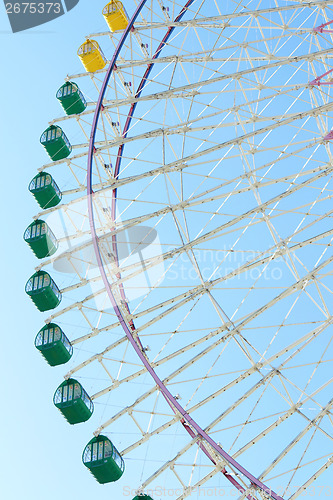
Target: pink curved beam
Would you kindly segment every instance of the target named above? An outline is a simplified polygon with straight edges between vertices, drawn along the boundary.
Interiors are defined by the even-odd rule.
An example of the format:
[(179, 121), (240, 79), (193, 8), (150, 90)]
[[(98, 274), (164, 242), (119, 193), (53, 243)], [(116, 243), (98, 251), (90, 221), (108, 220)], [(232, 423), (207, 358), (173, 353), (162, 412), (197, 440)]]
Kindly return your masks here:
[[(177, 401), (160, 379), (151, 366), (144, 353), (135, 340), (132, 334), (131, 329), (127, 324), (117, 303), (113, 295), (111, 287), (106, 274), (100, 253), (94, 218), (93, 203), (94, 193), (92, 187), (92, 170), (95, 138), (98, 121), (102, 107), (102, 103), (111, 74), (115, 67), (116, 61), (127, 37), (133, 27), (134, 23), (147, 0), (141, 0), (121, 38), (115, 51), (106, 74), (99, 96), (95, 110), (89, 143), (87, 170), (87, 194), (89, 221), (93, 245), (102, 279), (114, 310), (121, 325), (129, 341), (143, 364), (171, 406), (173, 406), (183, 418), (190, 430), (195, 429), (196, 433), (202, 438), (221, 456), (231, 465), (249, 480), (252, 485), (265, 492), (271, 496), (274, 500), (284, 500), (282, 498), (256, 478), (236, 461), (217, 444), (192, 418)], [(145, 78), (151, 72), (152, 64), (147, 69), (144, 77), (138, 89), (139, 96), (146, 82)], [(243, 493), (245, 489), (233, 478), (224, 471), (227, 478)], [(175, 21), (179, 20), (184, 15), (189, 5), (195, 0), (188, 0), (188, 1)], [(155, 55), (158, 56), (165, 43), (165, 39), (161, 43)], [(126, 134), (132, 116), (130, 113), (125, 126)], [(120, 160), (118, 155), (117, 163), (118, 175), (119, 171)], [(172, 32), (172, 28), (168, 28), (168, 38)], [(252, 499), (251, 494), (246, 497)]]
[(315, 28), (314, 29), (315, 32), (324, 33), (332, 33), (333, 31), (333, 30), (329, 29), (325, 29), (326, 27), (333, 23), (333, 20), (330, 21), (319, 26)]
[(317, 86), (327, 85), (331, 85), (333, 82), (321, 82), (322, 79), (326, 76), (332, 73), (333, 71), (333, 69), (332, 69), (315, 78), (313, 81), (309, 82), (309, 84), (314, 86), (319, 85)]

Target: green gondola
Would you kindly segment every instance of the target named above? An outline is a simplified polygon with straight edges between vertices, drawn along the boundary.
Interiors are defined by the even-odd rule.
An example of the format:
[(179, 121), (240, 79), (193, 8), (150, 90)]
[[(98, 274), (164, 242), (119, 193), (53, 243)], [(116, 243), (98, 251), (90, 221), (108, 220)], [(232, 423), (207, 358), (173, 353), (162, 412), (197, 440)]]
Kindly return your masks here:
[(52, 125), (46, 129), (41, 136), (40, 141), (46, 150), (51, 159), (54, 161), (60, 160), (66, 158), (71, 154), (72, 148), (70, 143), (67, 137), (63, 131), (59, 126)]
[(124, 460), (110, 440), (106, 436), (100, 435), (93, 438), (87, 445), (84, 450), (82, 458), (84, 464), (90, 471), (97, 481), (102, 484), (117, 481), (123, 474), (125, 467)]
[(43, 209), (51, 208), (59, 204), (62, 198), (62, 194), (58, 186), (54, 180), (51, 175), (45, 172), (41, 172), (34, 177), (31, 181), (29, 185), (29, 191), (32, 193), (40, 207)]
[(92, 415), (94, 408), (93, 404), (90, 398), (79, 382), (74, 379), (67, 379), (57, 389), (54, 395), (54, 399), (53, 400), (55, 405), (61, 412), (66, 419), (71, 424), (75, 424), (87, 421)]
[(42, 354), (50, 366), (57, 366), (65, 363), (71, 359), (73, 352), (73, 348), (69, 340), (62, 330), (57, 324), (49, 323), (42, 328), (38, 333), (35, 339), (35, 346)]
[(148, 495), (140, 494), (136, 496), (131, 500), (154, 500)]
[(57, 92), (56, 97), (60, 102), (63, 108), (67, 115), (79, 114), (83, 112), (87, 107), (87, 103), (81, 91), (76, 83), (68, 81), (59, 88)]
[(45, 221), (41, 220), (36, 220), (28, 226), (24, 233), (24, 239), (30, 247), (36, 256), (36, 257), (40, 259), (52, 255), (57, 251), (58, 245), (57, 239)]
[(25, 290), (35, 304), (38, 309), (43, 312), (48, 310), (53, 309), (59, 305), (61, 301), (62, 297), (61, 293), (55, 283), (47, 272), (43, 271), (39, 271), (32, 275), (26, 284)]

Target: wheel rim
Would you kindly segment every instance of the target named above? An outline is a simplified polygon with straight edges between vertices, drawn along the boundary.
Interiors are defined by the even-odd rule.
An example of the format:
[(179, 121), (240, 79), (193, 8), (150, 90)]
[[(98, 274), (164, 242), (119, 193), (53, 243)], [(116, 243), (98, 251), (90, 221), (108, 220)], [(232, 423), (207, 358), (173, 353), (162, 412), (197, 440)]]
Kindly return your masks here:
[[(316, 36), (308, 26), (314, 20), (319, 19), (316, 14), (307, 15), (306, 7), (298, 5), (284, 8), (267, 9), (256, 14), (267, 23), (266, 16), (271, 16), (268, 24), (271, 30), (276, 26), (278, 16), (288, 15), (291, 23), (298, 23), (297, 42), (302, 35), (306, 42), (296, 44), (293, 54), (290, 50), (297, 29), (293, 26), (289, 28), (290, 32), (283, 37), (279, 38), (281, 46), (275, 45), (276, 53), (271, 52), (270, 57), (261, 55), (260, 48), (256, 47), (257, 59), (244, 58), (237, 61), (239, 65), (251, 62), (264, 68), (253, 67), (227, 73), (222, 75), (213, 68), (208, 71), (209, 75), (204, 82), (200, 81), (200, 90), (205, 86), (208, 91), (190, 96), (193, 108), (206, 108), (209, 92), (215, 92), (216, 83), (227, 82), (224, 94), (228, 92), (232, 75), (239, 77), (232, 93), (236, 102), (226, 108), (222, 106), (223, 95), (218, 93), (210, 107), (214, 107), (214, 113), (208, 112), (207, 123), (204, 118), (194, 121), (200, 114), (197, 110), (193, 111), (184, 110), (187, 120), (182, 119), (181, 126), (190, 128), (183, 132), (184, 137), (182, 147), (185, 152), (188, 143), (200, 142), (202, 134), (206, 134), (201, 151), (190, 154), (178, 155), (177, 160), (162, 163), (159, 176), (169, 177), (167, 181), (170, 194), (174, 184), (170, 178), (174, 173), (183, 184), (178, 193), (177, 203), (172, 200), (167, 203), (164, 199), (163, 206), (155, 217), (162, 217), (160, 228), (167, 217), (173, 222), (178, 232), (181, 244), (175, 245), (168, 252), (164, 251), (164, 261), (184, 256), (185, 269), (197, 269), (198, 279), (192, 284), (189, 275), (183, 281), (187, 291), (167, 296), (164, 292), (157, 292), (157, 286), (150, 286), (156, 294), (155, 304), (163, 302), (163, 306), (159, 308), (165, 314), (152, 317), (150, 299), (145, 301), (149, 306), (136, 307), (135, 313), (122, 302), (126, 296), (126, 277), (129, 272), (125, 264), (115, 271), (108, 268), (104, 272), (104, 284), (111, 294), (110, 275), (118, 277), (118, 283), (112, 285), (114, 306), (119, 320), (129, 337), (133, 339), (132, 343), (144, 363), (148, 354), (142, 354), (140, 336), (148, 335), (153, 325), (164, 325), (165, 317), (172, 318), (180, 324), (186, 323), (188, 315), (192, 317), (192, 325), (205, 328), (195, 310), (196, 306), (208, 311), (210, 316), (216, 315), (215, 322), (219, 319), (219, 326), (210, 320), (207, 335), (201, 336), (192, 329), (194, 337), (193, 348), (189, 348), (191, 336), (187, 334), (187, 343), (182, 346), (175, 339), (176, 324), (172, 324), (169, 340), (153, 346), (154, 355), (163, 350), (168, 353), (169, 359), (164, 361), (167, 365), (171, 360), (180, 359), (182, 349), (189, 353), (186, 363), (190, 363), (190, 355), (195, 358), (196, 365), (202, 369), (203, 360), (215, 356), (212, 368), (206, 370), (204, 377), (193, 382), (192, 393), (194, 388), (193, 408), (190, 405), (191, 397), (187, 395), (187, 405), (190, 414), (199, 415), (189, 422), (194, 430), (196, 418), (200, 419), (213, 435), (218, 433), (214, 428), (223, 421), (229, 422), (230, 416), (238, 420), (237, 426), (243, 431), (232, 435), (234, 443), (241, 442), (246, 432), (249, 440), (237, 449), (231, 449), (235, 445), (222, 428), (220, 433), (227, 441), (232, 455), (249, 470), (254, 472), (251, 481), (256, 482), (255, 477), (259, 477), (260, 485), (268, 479), (267, 484), (285, 497), (295, 497), (292, 489), (302, 476), (304, 481), (298, 484), (298, 493), (302, 492), (302, 485), (307, 486), (316, 471), (324, 474), (330, 464), (329, 446), (330, 438), (320, 440), (316, 434), (328, 434), (326, 428), (331, 403), (325, 392), (329, 386), (329, 380), (318, 375), (321, 369), (329, 364), (330, 341), (329, 336), (331, 320), (326, 297), (329, 293), (329, 282), (331, 257), (329, 246), (322, 253), (320, 244), (330, 242), (331, 230), (323, 223), (330, 216), (329, 203), (329, 185), (331, 172), (329, 143), (323, 140), (329, 131), (329, 86), (323, 91), (317, 87), (309, 87), (310, 76), (315, 77), (327, 70), (326, 58), (329, 51), (330, 42), (323, 33), (319, 49), (313, 52), (311, 38)], [(143, 144), (145, 139), (157, 142), (162, 136), (165, 145), (168, 139), (171, 149), (163, 154), (170, 157), (170, 150), (179, 148), (173, 124), (166, 126), (163, 121), (157, 122), (163, 130), (163, 135), (156, 125), (152, 127), (150, 116), (145, 108), (144, 124), (151, 127), (144, 138), (138, 134), (135, 140), (129, 135), (123, 139), (114, 140), (114, 148), (118, 148), (121, 142), (126, 145), (121, 149), (125, 151), (133, 144)], [(266, 463), (266, 468), (262, 467), (260, 473), (251, 468), (246, 453), (253, 440), (252, 449), (259, 445), (265, 447), (262, 443), (269, 441), (265, 434), (274, 436), (274, 429), (278, 429), (280, 434), (282, 426), (289, 431), (289, 442), (279, 449), (276, 438), (272, 437), (274, 456), (262, 464)], [(231, 270), (220, 278), (214, 279), (221, 264), (216, 271), (216, 256), (220, 250), (221, 235), (218, 241), (215, 236), (222, 233), (226, 241), (224, 255), (241, 254), (247, 251), (252, 252), (250, 261), (238, 266), (239, 260), (233, 265)], [(214, 385), (210, 379), (226, 376), (228, 381), (221, 389), (215, 390), (214, 400), (225, 404), (225, 394), (232, 390), (234, 393), (227, 397), (228, 405), (220, 415), (216, 414), (212, 422), (206, 420), (201, 408), (206, 408), (206, 412), (210, 413)], [(141, 214), (139, 218), (133, 221), (133, 212), (128, 201), (122, 199), (117, 201), (122, 219), (125, 213), (126, 222), (119, 224), (115, 234), (119, 234), (125, 225), (134, 227), (152, 219), (152, 211)], [(248, 32), (248, 41), (252, 43), (251, 24), (255, 18), (254, 14), (235, 13), (233, 17), (229, 15), (236, 33), (244, 31)], [(181, 380), (178, 385), (170, 381), (179, 376), (176, 369), (172, 379), (168, 380), (172, 372), (171, 368), (163, 372), (161, 359), (152, 360), (154, 370), (162, 372), (161, 378), (167, 378), (166, 386), (170, 385), (175, 392), (179, 392), (184, 400), (184, 388), (187, 382)], [(218, 285), (222, 283), (231, 284), (237, 278), (249, 291), (241, 296), (241, 286), (237, 287), (238, 298), (234, 299), (228, 298), (227, 307), (221, 307), (225, 300), (225, 291), (217, 291)], [(123, 167), (122, 176), (128, 171), (126, 182), (118, 175), (121, 157), (118, 152), (116, 161), (115, 175), (118, 194), (131, 182), (134, 174), (128, 166)], [(208, 271), (214, 274), (205, 280), (200, 278), (204, 268), (198, 263), (199, 255), (209, 254), (210, 249), (215, 254), (215, 260)], [(212, 174), (217, 170), (221, 163), (217, 155), (222, 154), (223, 163), (230, 163), (237, 171), (238, 175), (229, 176), (223, 172), (223, 176), (215, 179)], [(92, 190), (88, 176), (88, 198), (90, 209), (90, 222), (93, 223), (93, 204), (95, 203), (96, 220), (100, 217), (101, 197), (89, 196)], [(219, 372), (214, 372), (216, 366), (223, 361), (231, 369), (227, 362), (228, 358), (232, 359), (239, 370), (237, 377)], [(282, 290), (272, 285), (263, 293), (261, 286), (266, 279), (271, 285), (276, 280), (271, 272), (275, 270), (287, 269), (289, 273), (278, 280)], [(325, 453), (316, 455), (314, 462), (317, 468), (310, 473), (305, 457), (311, 456), (312, 460), (315, 455), (313, 444), (317, 438)], [(91, 137), (89, 158), (103, 155), (103, 144)], [(97, 230), (92, 226), (92, 235), (99, 233), (102, 249), (102, 260), (98, 263), (103, 274), (106, 251), (102, 238), (103, 232), (98, 221)], [(201, 197), (195, 200), (195, 195), (186, 198), (186, 186), (198, 189), (205, 184), (209, 186)], [(268, 332), (275, 328), (275, 333), (268, 336), (269, 341), (256, 340), (250, 328)], [(282, 321), (271, 324), (267, 318), (268, 311), (275, 318), (287, 306), (284, 313), (291, 323)], [(309, 363), (313, 369), (304, 386), (296, 382)], [(221, 130), (229, 134), (222, 146), (209, 138), (214, 134), (221, 136)], [(207, 227), (210, 231), (192, 233), (195, 226), (194, 215), (202, 220), (203, 231)], [(238, 411), (248, 400), (253, 404), (248, 406), (247, 418), (242, 420), (238, 415)], [(316, 263), (309, 267), (310, 252), (305, 251), (311, 243), (311, 253), (314, 248), (319, 252), (316, 256)], [(236, 103), (240, 94), (247, 95), (255, 93), (254, 84), (258, 85), (257, 94), (251, 99), (244, 99), (244, 103)], [(284, 226), (288, 220), (295, 220), (293, 230), (282, 236)], [(294, 370), (293, 365), (295, 358), (301, 361), (294, 366), (298, 366), (298, 375), (290, 378), (285, 374)], [(200, 306), (195, 305), (186, 311), (182, 318), (177, 316), (179, 310), (185, 310), (189, 303), (196, 300)], [(304, 199), (298, 193), (312, 193), (306, 204), (307, 214), (303, 212)], [(277, 395), (284, 403), (267, 412), (270, 405), (277, 403), (272, 394)], [(304, 456), (298, 456), (299, 463), (293, 453), (302, 442)], [(205, 158), (212, 167), (203, 174), (198, 173), (198, 168), (203, 168)], [(249, 277), (250, 270), (257, 270), (261, 267), (264, 271), (268, 269), (271, 274), (267, 277), (262, 271)], [(215, 212), (225, 218), (223, 224), (211, 222), (210, 217), (214, 222)], [(149, 84), (158, 86), (163, 85), (154, 74), (150, 78)], [(134, 447), (134, 443), (125, 449), (125, 457), (139, 446), (139, 439)], [(273, 472), (284, 462), (286, 468), (284, 472), (275, 476)], [(189, 82), (186, 86), (186, 92), (198, 88), (198, 83)], [(146, 260), (145, 265), (146, 269), (159, 259), (155, 256)], [(153, 473), (148, 480), (143, 482), (143, 487), (147, 487), (158, 476)], [(200, 484), (203, 479), (209, 484), (210, 477), (200, 474), (195, 484)], [(288, 81), (288, 88), (282, 91), (280, 79), (283, 72), (283, 78)], [(100, 176), (95, 163), (91, 170), (93, 180)], [(263, 37), (262, 45), (266, 46), (268, 42), (277, 38), (271, 35)], [(162, 249), (168, 239), (162, 239), (167, 230), (163, 227), (159, 232), (162, 242)], [(168, 398), (179, 412), (181, 407), (171, 394)], [(294, 423), (289, 424), (293, 419), (305, 423), (300, 434), (298, 426)], [(202, 177), (198, 185), (187, 180), (191, 176)], [(206, 354), (199, 355), (196, 350), (197, 346), (206, 347)], [(137, 263), (131, 266), (139, 275), (144, 273)], [(185, 380), (192, 373), (187, 366), (182, 372)], [(118, 63), (116, 73), (120, 74), (126, 70), (126, 60), (123, 68)], [(223, 129), (215, 117), (224, 113)], [(112, 200), (112, 217), (116, 216), (115, 196)], [(212, 249), (203, 247), (206, 243), (219, 241)], [(254, 252), (249, 242), (253, 242), (258, 237), (258, 245)], [(134, 323), (137, 328), (133, 335), (130, 322), (135, 315)], [(132, 152), (125, 156), (129, 164), (135, 156)], [(93, 237), (98, 260), (99, 251), (97, 238)], [(315, 424), (306, 423), (315, 411)], [(261, 26), (259, 22), (258, 33), (267, 32), (268, 28)], [(318, 411), (303, 406), (311, 401)], [(170, 63), (171, 56), (165, 56), (162, 65)], [(300, 83), (299, 74), (307, 74), (307, 79)], [(281, 107), (279, 102), (284, 102), (285, 111), (277, 115)], [(207, 447), (206, 452), (216, 459), (214, 451)], [(178, 306), (166, 314), (165, 311), (172, 308), (171, 304), (177, 302)], [(140, 31), (140, 23), (138, 22), (139, 37), (143, 38), (144, 28)], [(153, 178), (141, 169), (142, 178)], [(204, 215), (205, 209), (200, 213), (200, 206), (207, 207), (208, 217)], [(313, 349), (317, 357), (312, 359), (308, 351)], [(232, 108), (234, 115), (229, 123), (225, 121), (231, 113)], [(242, 481), (234, 470), (232, 479)], [(189, 72), (182, 69), (185, 79), (189, 80)], [(232, 138), (232, 127), (241, 128), (242, 134), (237, 129)], [(284, 478), (282, 491), (279, 487), (280, 476)], [(309, 394), (307, 388), (313, 385), (316, 378), (317, 383)], [(308, 46), (308, 53), (299, 53), (304, 46)], [(113, 243), (110, 248), (115, 249), (116, 240), (113, 232)], [(168, 271), (169, 275), (177, 267), (173, 264)], [(319, 352), (318, 343), (324, 343), (325, 347)], [(278, 53), (284, 50), (291, 52), (288, 56)], [(200, 123), (198, 127), (189, 126), (189, 122)], [(240, 363), (243, 355), (247, 361), (248, 365)], [(201, 391), (204, 396), (196, 401), (197, 394)], [(217, 467), (211, 470), (213, 476), (219, 472)], [(179, 55), (174, 67), (181, 66)], [(275, 268), (277, 257), (281, 258), (281, 263)], [(321, 320), (316, 310), (324, 311)], [(215, 346), (212, 339), (218, 337), (219, 343)], [(291, 168), (288, 161), (292, 158), (295, 164)], [(152, 411), (155, 419), (164, 420)], [(197, 31), (202, 23), (201, 19), (196, 24)], [(186, 449), (181, 447), (184, 437), (179, 439), (180, 449)], [(220, 462), (222, 469), (230, 463)], [(189, 495), (189, 491), (185, 491), (179, 498)], [(236, 58), (234, 54), (231, 66), (236, 64)], [(263, 114), (269, 109), (273, 110), (268, 116)], [(134, 380), (137, 376), (131, 373), (128, 377)], [(291, 68), (286, 76), (285, 69), (287, 65)], [(188, 95), (179, 100), (183, 102), (189, 99)], [(303, 328), (307, 331), (302, 335), (298, 332)], [(149, 97), (148, 91), (143, 97), (148, 101)], [(182, 222), (177, 215), (178, 211), (183, 217)], [(167, 334), (162, 331), (161, 337), (165, 339)], [(248, 274), (243, 281), (241, 277), (243, 273)], [(111, 418), (113, 425), (119, 418)], [(252, 194), (251, 200), (247, 199), (248, 192)], [(314, 206), (317, 211), (313, 217), (312, 212)], [(146, 324), (140, 318), (147, 316)], [(186, 241), (186, 233), (191, 234), (190, 238)], [(242, 389), (237, 392), (235, 388), (241, 385)], [(230, 258), (223, 261), (231, 265)], [(320, 6), (321, 2), (315, 2), (315, 7)], [(260, 498), (260, 491), (253, 496)], [(183, 89), (184, 85), (180, 85), (176, 90)], [(313, 309), (308, 303), (308, 298), (313, 305)], [(260, 415), (251, 421), (251, 416)], [(145, 443), (145, 434), (140, 440)], [(310, 436), (313, 429), (315, 439)], [(232, 186), (231, 195), (227, 189)], [(231, 201), (237, 194), (237, 201)], [(176, 346), (170, 350), (170, 343)], [(252, 484), (241, 482), (242, 486)], [(221, 454), (219, 447), (214, 450)], [(193, 2), (193, 12), (197, 2)], [(249, 163), (253, 156), (253, 166)], [(209, 398), (205, 405), (201, 402)], [(214, 448), (214, 440), (209, 444)], [(270, 497), (276, 498), (274, 491)], [(240, 125), (234, 123), (238, 118)], [(237, 157), (241, 163), (236, 165)], [(133, 125), (131, 132), (136, 133)], [(246, 107), (252, 111), (246, 113)], [(134, 116), (138, 125), (138, 116)], [(325, 160), (321, 158), (325, 151)], [(214, 26), (209, 29), (214, 33)], [(312, 284), (317, 292), (312, 291)], [(218, 74), (215, 82), (213, 76)], [(132, 79), (138, 81), (137, 75)], [(211, 172), (209, 182), (207, 175)], [(98, 432), (105, 427), (101, 425)], [(149, 2), (148, 10), (153, 3)], [(135, 182), (140, 186), (138, 178)], [(197, 159), (199, 165), (194, 165)], [(236, 208), (241, 203), (237, 213)], [(192, 449), (196, 448), (194, 441)], [(275, 78), (274, 85), (270, 84)], [(94, 198), (99, 199), (96, 204)], [(143, 373), (140, 369), (136, 373)], [(168, 280), (167, 274), (164, 283)], [(228, 63), (231, 57), (229, 53)]]

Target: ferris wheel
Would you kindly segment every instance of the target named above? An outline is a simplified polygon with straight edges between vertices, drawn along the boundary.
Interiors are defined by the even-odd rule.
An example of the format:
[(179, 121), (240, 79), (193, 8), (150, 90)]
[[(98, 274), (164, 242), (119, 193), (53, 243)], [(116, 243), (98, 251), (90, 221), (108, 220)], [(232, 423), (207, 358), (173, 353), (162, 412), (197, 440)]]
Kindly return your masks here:
[(333, 167), (332, 153), (333, 1), (205, 1), (141, 0), (125, 6), (119, 1), (109, 2), (103, 10), (107, 32), (90, 34), (77, 51), (85, 71), (68, 76), (56, 95), (66, 114), (50, 122), (40, 139), (51, 161), (40, 168), (28, 187), (41, 208), (23, 236), (41, 262), (27, 282), (26, 291), (40, 311), (49, 311), (34, 343), (51, 366), (65, 364), (65, 380), (55, 389), (54, 403), (71, 425), (87, 421), (95, 430), (83, 451), (83, 462), (100, 484), (126, 479), (140, 498), (157, 498), (162, 484), (177, 498), (200, 497), (200, 490), (210, 493), (217, 485), (240, 499), (294, 499), (305, 493), (315, 497), (332, 495), (333, 431), (332, 367)]

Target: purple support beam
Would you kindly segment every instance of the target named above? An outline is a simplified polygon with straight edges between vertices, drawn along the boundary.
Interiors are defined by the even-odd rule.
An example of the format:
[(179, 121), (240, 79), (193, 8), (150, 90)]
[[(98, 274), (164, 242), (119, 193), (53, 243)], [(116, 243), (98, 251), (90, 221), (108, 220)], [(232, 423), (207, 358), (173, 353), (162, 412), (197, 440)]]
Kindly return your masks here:
[[(155, 63), (150, 63), (147, 67), (134, 97), (139, 98), (144, 87), (148, 81), (149, 75)], [(152, 59), (156, 60), (159, 56), (175, 28), (170, 26), (154, 54)], [(128, 133), (137, 104), (137, 102), (132, 104), (126, 120), (124, 128), (122, 133), (122, 137), (126, 138)], [(119, 174), (121, 162), (123, 154), (124, 145), (121, 145), (118, 150), (114, 173), (115, 178), (117, 178)], [(113, 220), (115, 220), (117, 191), (115, 188), (112, 195), (112, 207), (111, 211)], [(180, 21), (187, 9), (193, 2), (195, 0), (188, 0), (181, 12), (175, 19), (176, 22)], [(118, 264), (118, 256), (116, 236), (114, 235), (112, 239), (113, 250), (116, 257), (116, 260)], [(120, 284), (120, 292), (123, 300), (125, 301), (127, 310), (130, 313), (122, 284)], [(130, 328), (135, 329), (133, 321)], [(130, 31), (133, 31), (134, 27), (133, 25)], [(116, 278), (120, 279), (119, 274)]]
[(326, 76), (332, 73), (333, 71), (333, 69), (332, 69), (315, 78), (313, 81), (309, 82), (309, 84), (314, 86), (319, 85), (317, 86), (327, 85), (331, 85), (333, 82), (321, 82), (322, 79)]
[[(229, 474), (225, 468), (224, 467), (221, 471), (222, 473), (232, 484), (240, 493), (241, 494), (245, 493), (244, 487), (232, 476)], [(207, 449), (202, 442), (199, 442), (198, 446), (205, 454), (211, 461), (214, 465), (216, 465), (216, 461), (208, 451)], [(198, 436), (198, 435), (194, 433), (194, 432), (188, 424), (186, 424), (184, 419), (182, 419), (181, 422), (183, 426), (193, 439), (194, 438)], [(245, 497), (249, 500), (255, 500), (255, 498), (251, 495), (249, 494)]]
[[(244, 468), (228, 454), (197, 424), (172, 395), (151, 366), (142, 349), (137, 343), (133, 336), (131, 327), (127, 324), (115, 299), (103, 265), (98, 243), (99, 239), (96, 232), (94, 218), (93, 201), (94, 193), (92, 187), (93, 156), (95, 149), (94, 145), (98, 121), (103, 104), (103, 100), (111, 74), (115, 67), (116, 61), (128, 35), (132, 29), (136, 20), (147, 0), (141, 0), (121, 38), (113, 56), (106, 74), (100, 93), (95, 110), (89, 143), (87, 170), (87, 193), (89, 220), (93, 245), (102, 279), (112, 305), (119, 321), (129, 341), (133, 347), (141, 361), (157, 385), (168, 402), (182, 417), (187, 424), (204, 440), (221, 456), (241, 474), (248, 479), (253, 486), (265, 492), (275, 500), (283, 500), (281, 497), (267, 487)], [(137, 96), (140, 96), (153, 65), (148, 66), (137, 92)], [(171, 27), (158, 48), (155, 54), (157, 58), (174, 28)], [(179, 15), (175, 20), (179, 20), (185, 13), (187, 9), (194, 0), (189, 0), (184, 7)], [(122, 155), (123, 147), (122, 145), (120, 156), (118, 153), (117, 164), (115, 171), (116, 177), (119, 173), (120, 159)], [(127, 134), (128, 129), (134, 108), (128, 116), (124, 131)], [(234, 485), (238, 484), (230, 474), (225, 473), (225, 477)], [(115, 192), (113, 205), (115, 209), (116, 194)]]
[(323, 33), (333, 33), (333, 30), (327, 29), (325, 29), (326, 27), (333, 23), (333, 20), (319, 26), (319, 27), (314, 28), (315, 33), (316, 32)]
[[(309, 84), (313, 86), (317, 86), (332, 85), (333, 81), (324, 82), (320, 81), (325, 77), (333, 72), (333, 68), (329, 70), (323, 74), (315, 78), (313, 81), (309, 82)], [(324, 28), (329, 25), (333, 23), (333, 21), (330, 21), (314, 29), (314, 31), (321, 33), (333, 33), (333, 30), (325, 30)], [(324, 137), (324, 141), (329, 141), (333, 139), (333, 131), (330, 132)]]
[(329, 141), (333, 139), (333, 131), (331, 131), (330, 133), (329, 131), (329, 135), (328, 133), (324, 138), (325, 141)]

